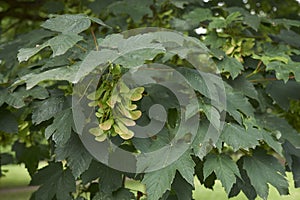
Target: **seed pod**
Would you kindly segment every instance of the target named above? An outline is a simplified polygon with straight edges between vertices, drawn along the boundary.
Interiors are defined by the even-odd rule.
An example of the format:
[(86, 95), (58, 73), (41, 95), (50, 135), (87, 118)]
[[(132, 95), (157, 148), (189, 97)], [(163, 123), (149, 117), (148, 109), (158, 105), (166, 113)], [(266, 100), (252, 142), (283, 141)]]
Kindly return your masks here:
[(99, 125), (100, 129), (101, 129), (105, 131), (111, 129), (111, 126), (114, 124), (114, 120), (113, 119), (109, 119)]
[(95, 127), (90, 129), (89, 128), (89, 132), (95, 136), (98, 137), (96, 136), (100, 136), (104, 134), (103, 129), (102, 131), (99, 127)]

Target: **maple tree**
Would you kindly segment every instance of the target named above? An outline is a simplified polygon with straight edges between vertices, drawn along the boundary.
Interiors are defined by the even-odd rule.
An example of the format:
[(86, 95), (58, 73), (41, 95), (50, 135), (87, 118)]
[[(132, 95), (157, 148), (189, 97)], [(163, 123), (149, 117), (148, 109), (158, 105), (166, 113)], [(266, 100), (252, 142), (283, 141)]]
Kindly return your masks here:
[[(300, 188), (300, 129), (299, 125), (300, 53), (299, 17), (300, 7), (297, 1), (262, 0), (234, 1), (153, 0), (137, 1), (131, 0), (109, 1), (98, 0), (77, 2), (59, 0), (55, 1), (0, 1), (1, 30), (0, 61), (0, 146), (11, 147), (12, 152), (1, 153), (1, 165), (12, 163), (24, 163), (32, 179), (30, 184), (42, 186), (32, 195), (31, 200), (104, 199), (176, 199), (181, 200), (192, 199), (195, 176), (205, 187), (212, 188), (218, 178), (229, 198), (243, 192), (250, 200), (259, 197), (267, 200), (270, 183), (282, 195), (289, 194), (286, 172), (292, 172), (295, 186)], [(134, 155), (127, 159), (137, 159), (135, 170), (117, 170), (120, 160), (116, 146)], [(109, 144), (110, 151), (103, 156), (109, 159), (102, 163), (84, 141), (91, 137), (94, 145)], [(152, 124), (161, 129), (150, 137), (139, 137), (136, 125)], [(134, 191), (127, 188), (125, 183), (129, 178), (147, 186), (145, 191)], [(98, 77), (102, 75), (90, 88), (85, 80), (89, 81), (90, 75)], [(48, 165), (38, 170), (39, 161), (47, 161)], [(164, 150), (152, 156), (142, 157), (160, 149)], [(160, 108), (151, 106), (161, 104), (164, 111), (157, 115)], [(24, 9), (29, 6), (36, 9)], [(92, 124), (95, 119), (98, 125)]]

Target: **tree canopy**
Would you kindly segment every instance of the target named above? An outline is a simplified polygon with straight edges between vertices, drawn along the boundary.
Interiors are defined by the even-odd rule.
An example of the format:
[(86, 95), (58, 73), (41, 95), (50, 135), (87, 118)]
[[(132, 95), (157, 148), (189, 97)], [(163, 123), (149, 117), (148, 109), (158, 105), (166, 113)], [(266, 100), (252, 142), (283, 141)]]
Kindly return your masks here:
[[(31, 177), (30, 185), (41, 185), (30, 200), (85, 200), (116, 199), (181, 200), (192, 199), (195, 176), (206, 188), (213, 188), (216, 179), (220, 181), (228, 197), (233, 197), (242, 192), (251, 200), (257, 197), (268, 199), (269, 184), (274, 186), (281, 195), (289, 194), (286, 172), (292, 172), (295, 187), (300, 187), (300, 36), (300, 4), (294, 0), (241, 0), (237, 1), (193, 0), (102, 0), (0, 1), (1, 36), (0, 44), (0, 147), (7, 150), (1, 153), (0, 167), (11, 163), (24, 163)], [(130, 179), (145, 185), (146, 190), (135, 191), (126, 187), (126, 181)], [(47, 166), (38, 170), (39, 161), (47, 161)]]

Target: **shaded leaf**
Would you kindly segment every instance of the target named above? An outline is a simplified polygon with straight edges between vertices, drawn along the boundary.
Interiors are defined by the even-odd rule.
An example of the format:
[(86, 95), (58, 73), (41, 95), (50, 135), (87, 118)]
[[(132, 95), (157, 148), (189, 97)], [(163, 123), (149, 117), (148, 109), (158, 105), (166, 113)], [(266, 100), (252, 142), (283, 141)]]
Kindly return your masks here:
[(72, 134), (70, 138), (66, 144), (62, 145), (58, 145), (55, 150), (56, 157), (56, 161), (61, 161), (66, 160), (69, 167), (72, 171), (72, 175), (73, 174), (75, 178), (78, 178), (82, 173), (88, 169), (92, 160), (92, 156), (91, 155), (86, 149), (83, 145), (77, 134)]
[(34, 199), (37, 200), (52, 200), (55, 196), (57, 200), (72, 200), (71, 193), (76, 191), (76, 186), (75, 179), (69, 169), (64, 170), (61, 163), (50, 163), (49, 165), (45, 167), (38, 171), (38, 173), (34, 175), (30, 183), (30, 185), (41, 185), (38, 190), (34, 193)]
[(71, 136), (73, 123), (72, 113), (71, 109), (67, 109), (61, 112), (56, 115), (52, 124), (46, 128), (45, 132), (45, 136), (48, 140), (52, 135), (52, 140), (55, 141), (56, 144), (60, 146), (65, 144)]
[(221, 182), (227, 193), (229, 193), (236, 179), (236, 176), (241, 177), (239, 170), (237, 166), (233, 160), (229, 157), (225, 155), (221, 154), (222, 155), (209, 154), (206, 158), (204, 164), (203, 171), (204, 179), (205, 179), (213, 172), (215, 172), (216, 176)]
[(258, 195), (263, 199), (267, 199), (268, 195), (269, 188), (268, 183), (274, 186), (278, 191), (282, 195), (288, 195), (288, 180), (287, 182), (284, 168), (275, 157), (266, 154), (266, 152), (262, 150), (255, 150), (253, 156), (247, 156), (243, 157), (243, 169), (245, 169), (250, 180)]

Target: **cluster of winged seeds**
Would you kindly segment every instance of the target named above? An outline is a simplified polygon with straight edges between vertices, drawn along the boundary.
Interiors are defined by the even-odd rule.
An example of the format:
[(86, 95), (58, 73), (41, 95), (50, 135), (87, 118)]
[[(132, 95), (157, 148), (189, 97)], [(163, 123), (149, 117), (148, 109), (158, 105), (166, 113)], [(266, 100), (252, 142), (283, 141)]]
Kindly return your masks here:
[(99, 121), (99, 126), (90, 129), (89, 132), (95, 136), (95, 140), (100, 142), (104, 141), (107, 137), (111, 136), (115, 136), (119, 135), (123, 139), (127, 140), (132, 138), (134, 136), (134, 132), (127, 127), (136, 126), (136, 120), (140, 118), (143, 113), (137, 109), (137, 105), (133, 103), (139, 100), (143, 97), (144, 88), (140, 87), (130, 88), (122, 81), (121, 76), (122, 74), (120, 65), (110, 65), (108, 73), (102, 76), (100, 84), (96, 91), (92, 93), (87, 96), (88, 99), (92, 100), (89, 104), (90, 107), (96, 106), (96, 116)]

